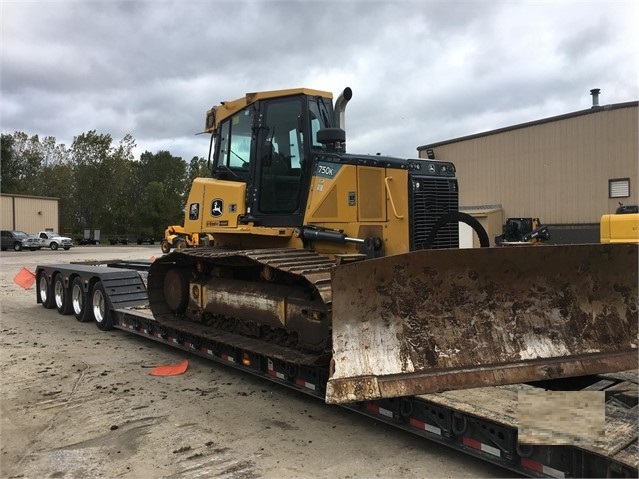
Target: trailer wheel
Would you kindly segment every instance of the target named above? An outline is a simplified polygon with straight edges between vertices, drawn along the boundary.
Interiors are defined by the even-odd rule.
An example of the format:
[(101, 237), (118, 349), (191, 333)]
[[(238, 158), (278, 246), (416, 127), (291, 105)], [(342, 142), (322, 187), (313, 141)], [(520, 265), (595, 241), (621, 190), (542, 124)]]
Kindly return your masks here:
[(100, 330), (107, 331), (113, 328), (112, 318), (109, 309), (108, 300), (104, 290), (103, 283), (99, 281), (95, 283), (91, 297), (91, 309), (93, 317), (97, 326)]
[(62, 275), (60, 274), (55, 276), (53, 289), (55, 305), (57, 309), (60, 314), (65, 315), (69, 314), (72, 312), (69, 292), (64, 283)]
[(93, 319), (92, 318), (88, 305), (87, 296), (84, 290), (82, 279), (79, 277), (75, 277), (72, 283), (71, 292), (70, 296), (71, 300), (72, 311), (79, 322), (87, 322)]
[(161, 249), (162, 253), (167, 254), (170, 252), (171, 246), (167, 240), (163, 239), (160, 244)]
[(44, 272), (41, 272), (38, 278), (38, 295), (43, 306), (48, 309), (51, 309), (55, 307), (55, 302), (54, 302), (50, 284)]

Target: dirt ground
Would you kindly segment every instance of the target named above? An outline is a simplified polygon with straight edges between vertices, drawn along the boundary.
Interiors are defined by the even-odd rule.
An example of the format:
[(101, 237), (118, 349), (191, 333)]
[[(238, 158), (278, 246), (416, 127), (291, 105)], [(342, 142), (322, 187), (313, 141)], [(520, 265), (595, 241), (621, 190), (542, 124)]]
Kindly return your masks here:
[[(90, 478), (94, 477), (171, 478), (219, 477), (224, 478), (415, 478), (512, 477), (514, 473), (448, 448), (289, 389), (123, 331), (101, 332), (93, 323), (82, 323), (36, 304), (35, 289), (23, 290), (12, 281), (23, 266), (34, 272), (36, 265), (98, 259), (147, 259), (161, 254), (157, 246), (80, 246), (67, 251), (0, 252), (0, 365), (1, 377), (0, 406), (0, 478)], [(178, 362), (188, 357), (190, 367), (184, 375), (172, 377), (149, 376), (150, 367)]]

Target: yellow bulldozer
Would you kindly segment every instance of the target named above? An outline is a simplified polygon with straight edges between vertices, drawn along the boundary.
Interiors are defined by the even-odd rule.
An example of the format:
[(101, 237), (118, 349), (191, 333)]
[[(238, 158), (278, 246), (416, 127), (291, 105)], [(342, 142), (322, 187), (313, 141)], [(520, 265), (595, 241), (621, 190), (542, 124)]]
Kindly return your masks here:
[[(353, 91), (345, 89), (334, 102), (330, 92), (301, 88), (250, 93), (236, 100), (223, 102), (207, 111), (205, 131), (212, 135), (210, 158), (212, 177), (195, 179), (187, 202), (184, 225), (172, 229), (175, 250), (153, 261), (148, 278), (148, 296), (153, 315), (160, 323), (177, 321), (197, 323), (212, 335), (297, 365), (325, 364), (331, 367), (325, 400), (336, 403), (590, 374), (637, 368), (637, 245), (550, 246), (542, 248), (489, 248), (488, 236), (477, 220), (459, 211), (459, 187), (454, 164), (444, 161), (346, 153), (344, 114)], [(459, 221), (468, 224), (477, 232), (482, 248), (459, 250)]]

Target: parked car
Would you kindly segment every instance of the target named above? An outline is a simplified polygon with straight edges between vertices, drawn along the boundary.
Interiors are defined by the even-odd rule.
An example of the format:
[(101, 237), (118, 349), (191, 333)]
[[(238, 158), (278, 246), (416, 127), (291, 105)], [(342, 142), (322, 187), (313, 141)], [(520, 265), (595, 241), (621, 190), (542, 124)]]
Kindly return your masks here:
[(23, 244), (22, 240), (28, 237), (27, 233), (22, 231), (10, 230), (1, 230), (0, 236), (1, 244), (0, 250), (5, 251), (10, 248), (16, 251), (21, 251), (23, 248)]
[(115, 245), (120, 244), (127, 245), (128, 243), (128, 238), (126, 237), (122, 237), (112, 236), (110, 237), (109, 238), (109, 244), (111, 245)]
[(57, 250), (60, 246), (65, 250), (69, 250), (73, 244), (71, 238), (62, 236), (57, 233), (46, 231), (42, 231), (38, 233), (38, 238), (42, 247), (49, 248), (52, 250)]
[(149, 235), (139, 235), (137, 239), (137, 243), (138, 245), (147, 244), (154, 245), (155, 240), (153, 239), (155, 238)]
[(98, 239), (90, 238), (76, 237), (75, 242), (79, 245), (97, 245), (100, 243)]

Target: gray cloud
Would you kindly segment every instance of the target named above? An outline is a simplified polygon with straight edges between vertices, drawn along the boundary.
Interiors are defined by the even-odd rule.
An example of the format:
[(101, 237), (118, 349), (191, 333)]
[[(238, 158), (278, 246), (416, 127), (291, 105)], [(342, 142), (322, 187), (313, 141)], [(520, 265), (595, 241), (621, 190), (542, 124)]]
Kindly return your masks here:
[(221, 101), (234, 99), (253, 91), (305, 86), (339, 93), (347, 85), (355, 92), (347, 112), (349, 150), (411, 157), (424, 144), (590, 107), (589, 89), (602, 88), (602, 104), (637, 100), (637, 45), (634, 32), (638, 9), (632, 2), (544, 3), (530, 2), (310, 1), (143, 1), (101, 1), (23, 2), (2, 0), (1, 112), (0, 123), (3, 132), (23, 131), (29, 134), (50, 135), (69, 145), (74, 136), (92, 129), (111, 134), (116, 140), (131, 132), (141, 151), (167, 150), (186, 159), (208, 154), (208, 139), (201, 135), (206, 110)]

